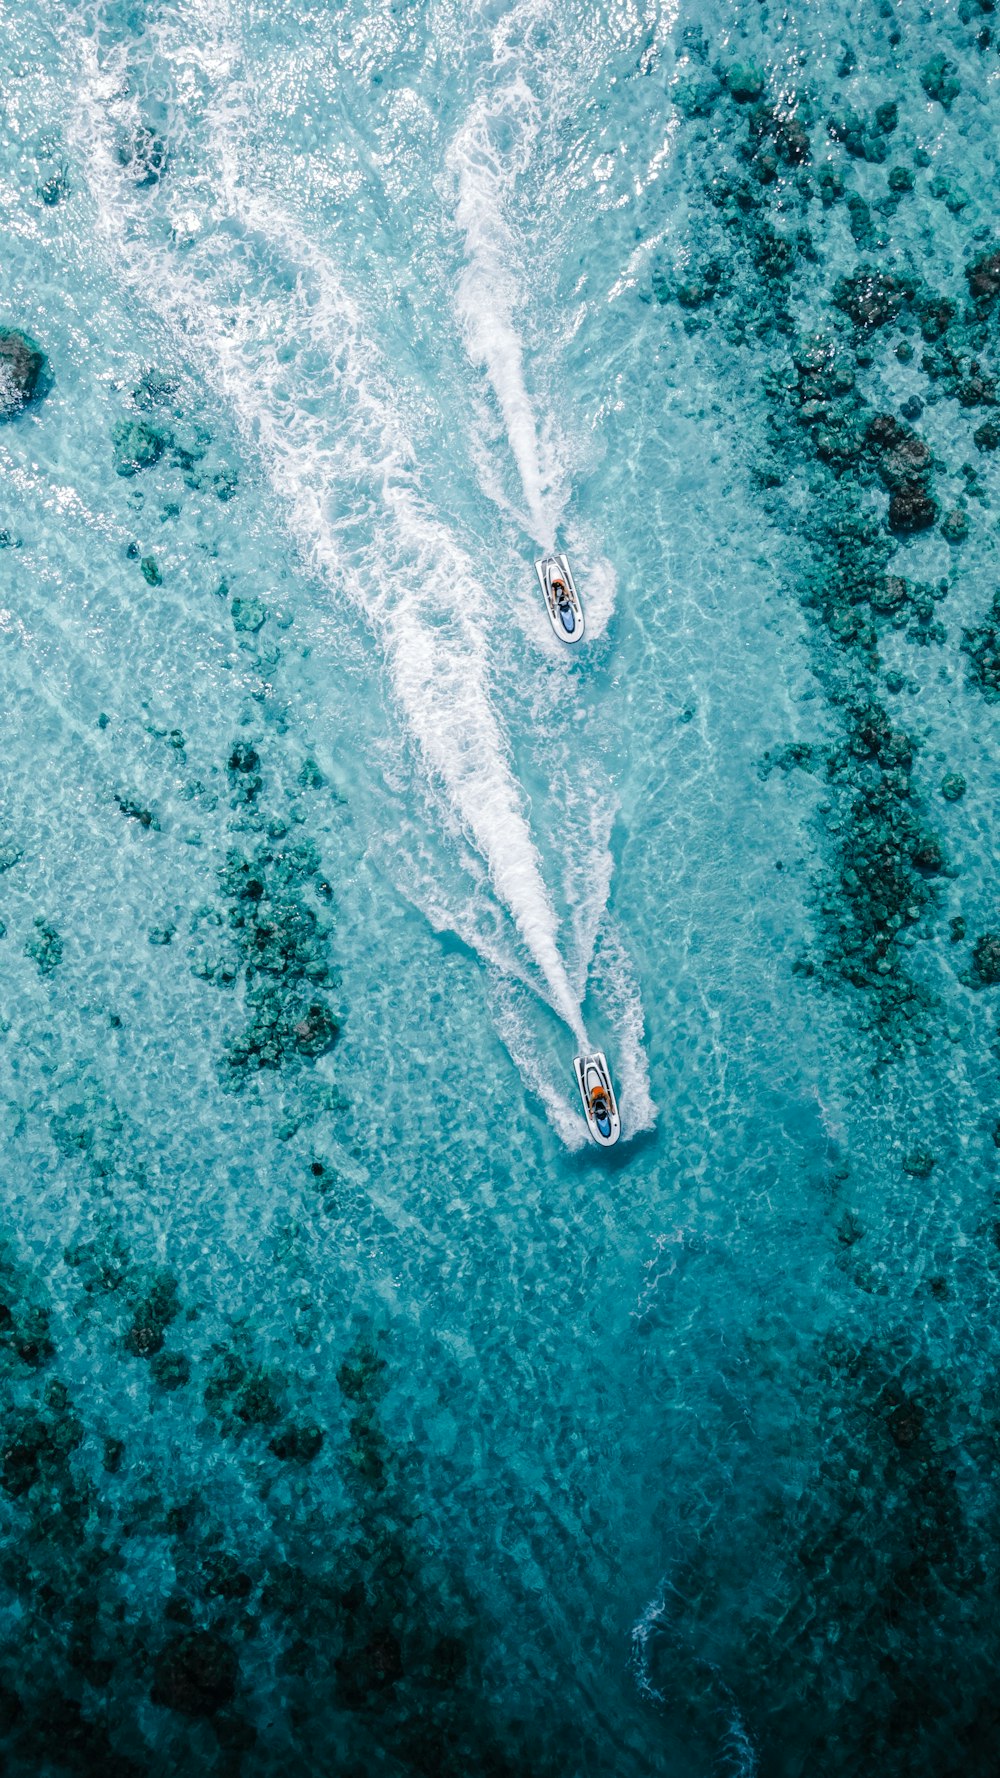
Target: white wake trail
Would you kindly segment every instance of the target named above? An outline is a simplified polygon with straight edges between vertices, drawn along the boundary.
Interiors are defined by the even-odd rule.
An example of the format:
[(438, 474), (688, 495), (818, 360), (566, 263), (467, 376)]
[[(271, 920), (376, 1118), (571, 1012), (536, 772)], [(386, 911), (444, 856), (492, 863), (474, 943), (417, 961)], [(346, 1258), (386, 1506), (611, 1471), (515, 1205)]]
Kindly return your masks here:
[[(247, 187), (247, 161), (232, 130), (247, 106), (235, 65), (216, 42), (213, 75), (223, 83), (218, 105), (220, 182), (211, 232), (184, 249), (160, 245), (146, 223), (146, 205), (132, 193), (112, 150), (117, 108), (125, 104), (119, 70), (100, 71), (93, 42), (87, 42), (76, 145), (89, 171), (101, 234), (132, 285), (174, 330), (181, 345), (223, 396), (264, 467), (304, 558), (328, 586), (344, 588), (382, 644), (392, 687), (430, 776), (444, 786), (457, 818), (487, 865), (496, 895), (508, 911), (541, 978), (544, 996), (582, 1045), (586, 1040), (580, 1008), (558, 946), (557, 924), (492, 696), (491, 676), (481, 616), (487, 602), (468, 553), (431, 510), (419, 488), (414, 451), (402, 425), (396, 391), (332, 265), (274, 205), (256, 199)], [(259, 273), (279, 258), (294, 272), (294, 288), (250, 296), (236, 247)], [(298, 384), (295, 359), (307, 360)]]
[[(458, 281), (455, 303), (468, 356), (474, 365), (485, 370), (497, 400), (526, 501), (528, 529), (542, 549), (552, 550), (566, 500), (565, 480), (548, 432), (539, 428), (525, 378), (523, 342), (514, 321), (525, 296), (516, 269), (525, 252), (510, 215), (510, 201), (518, 174), (526, 169), (538, 127), (536, 100), (520, 75), (495, 94), (476, 101), (449, 148), (446, 164), (457, 185), (456, 223), (463, 235), (466, 263)], [(501, 135), (514, 146), (505, 154), (496, 140)]]

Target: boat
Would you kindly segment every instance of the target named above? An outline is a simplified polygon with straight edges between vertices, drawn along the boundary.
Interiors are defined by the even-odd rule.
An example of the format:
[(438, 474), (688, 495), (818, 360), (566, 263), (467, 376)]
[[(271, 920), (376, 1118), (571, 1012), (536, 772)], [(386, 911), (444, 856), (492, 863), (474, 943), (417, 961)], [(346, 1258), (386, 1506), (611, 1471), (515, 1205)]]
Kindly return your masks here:
[(618, 1142), (621, 1132), (620, 1116), (606, 1058), (603, 1052), (596, 1051), (575, 1058), (575, 1069), (589, 1131), (594, 1140), (601, 1146), (610, 1147)]
[(584, 613), (566, 555), (549, 554), (536, 561), (535, 565), (552, 628), (559, 639), (565, 643), (577, 643), (582, 639), (585, 629)]

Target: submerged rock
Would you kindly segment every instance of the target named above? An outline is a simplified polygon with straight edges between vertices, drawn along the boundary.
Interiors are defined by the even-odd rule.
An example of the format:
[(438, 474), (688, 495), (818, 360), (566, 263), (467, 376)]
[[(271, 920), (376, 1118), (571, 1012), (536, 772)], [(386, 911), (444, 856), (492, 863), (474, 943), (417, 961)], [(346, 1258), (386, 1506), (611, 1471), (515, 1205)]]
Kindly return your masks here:
[(910, 1151), (904, 1156), (902, 1164), (904, 1171), (913, 1177), (924, 1179), (929, 1177), (936, 1163), (934, 1154), (926, 1148), (919, 1147)]
[(33, 920), (33, 932), (25, 946), (25, 954), (34, 961), (42, 977), (52, 974), (58, 967), (62, 960), (63, 952), (63, 941), (57, 929), (40, 916)]
[(928, 60), (921, 72), (921, 84), (925, 92), (930, 99), (939, 103), (945, 108), (949, 108), (961, 90), (961, 83), (958, 77), (957, 65), (940, 51)]
[(977, 939), (973, 947), (972, 964), (974, 975), (974, 985), (978, 987), (991, 986), (1000, 983), (1000, 932), (986, 932)]
[(219, 1634), (205, 1630), (191, 1630), (169, 1640), (157, 1658), (151, 1696), (153, 1702), (190, 1717), (210, 1717), (232, 1701), (235, 1695), (239, 1664), (234, 1650)]
[(911, 301), (915, 293), (914, 281), (866, 264), (858, 267), (850, 277), (838, 279), (834, 292), (834, 302), (862, 331), (876, 330), (895, 320), (907, 302)]
[(0, 329), (0, 421), (10, 420), (31, 404), (43, 398), (48, 389), (47, 360), (40, 347), (27, 335), (17, 330)]
[(153, 1355), (150, 1362), (150, 1372), (155, 1382), (166, 1391), (172, 1392), (186, 1385), (191, 1375), (190, 1361), (184, 1353), (160, 1351)]
[(958, 543), (963, 541), (967, 538), (969, 530), (969, 519), (967, 510), (958, 506), (945, 515), (940, 528), (942, 534), (949, 543)]
[(142, 827), (156, 832), (160, 832), (160, 824), (155, 814), (138, 799), (132, 796), (116, 792), (115, 799), (122, 814), (129, 818), (137, 821)]
[(890, 499), (888, 523), (890, 531), (898, 535), (906, 535), (930, 528), (935, 524), (939, 514), (938, 504), (921, 480), (903, 483), (895, 489)]
[(324, 1441), (324, 1434), (320, 1428), (312, 1424), (293, 1423), (280, 1430), (270, 1442), (269, 1450), (282, 1461), (292, 1461), (302, 1463), (311, 1463), (318, 1454)]
[(725, 84), (732, 98), (738, 103), (749, 103), (758, 99), (763, 92), (766, 83), (763, 71), (755, 63), (747, 61), (734, 64), (725, 74)]
[(993, 250), (968, 266), (965, 273), (969, 288), (970, 294), (975, 302), (982, 307), (987, 308), (992, 305), (1000, 294), (1000, 251)]
[(166, 165), (167, 155), (166, 146), (149, 125), (141, 122), (120, 135), (117, 148), (119, 162), (129, 170), (137, 186), (148, 187), (157, 183)]
[(964, 630), (962, 646), (970, 661), (970, 677), (991, 703), (1000, 700), (1000, 594), (996, 594), (988, 617), (981, 625)]
[(45, 206), (51, 208), (59, 204), (71, 191), (68, 168), (64, 165), (45, 179), (38, 188), (38, 195)]
[(123, 477), (131, 477), (153, 466), (159, 462), (170, 442), (169, 434), (158, 431), (143, 419), (132, 420), (124, 419), (116, 425), (113, 432), (114, 462), (116, 473)]
[(268, 616), (267, 608), (256, 596), (242, 597), (238, 596), (233, 598), (231, 606), (231, 615), (234, 629), (238, 632), (252, 634), (256, 633), (264, 624)]
[(164, 1345), (165, 1331), (178, 1314), (180, 1307), (177, 1281), (170, 1272), (162, 1271), (153, 1278), (136, 1303), (132, 1322), (125, 1337), (126, 1350), (136, 1357), (147, 1358), (159, 1353)]

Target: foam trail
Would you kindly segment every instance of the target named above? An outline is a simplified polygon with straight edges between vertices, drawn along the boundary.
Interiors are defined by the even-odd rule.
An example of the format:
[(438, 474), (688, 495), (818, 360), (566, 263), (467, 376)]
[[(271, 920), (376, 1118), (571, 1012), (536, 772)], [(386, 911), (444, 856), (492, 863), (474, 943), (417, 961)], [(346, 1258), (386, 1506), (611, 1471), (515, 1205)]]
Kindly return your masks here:
[(593, 973), (595, 980), (594, 996), (616, 1033), (616, 1066), (623, 1131), (625, 1138), (653, 1128), (656, 1120), (656, 1107), (651, 1097), (648, 1064), (644, 1047), (645, 1021), (640, 993), (628, 954), (610, 919), (602, 929), (595, 951)]
[(493, 1012), (499, 1033), (526, 1087), (537, 1095), (544, 1105), (548, 1119), (567, 1148), (577, 1151), (589, 1146), (584, 1123), (575, 1105), (570, 1103), (551, 1083), (532, 1041), (530, 1019), (518, 1004), (514, 985), (509, 978), (496, 977), (493, 998)]
[[(536, 102), (520, 75), (495, 96), (476, 101), (447, 152), (447, 166), (457, 182), (456, 222), (464, 237), (466, 265), (459, 278), (455, 302), (468, 354), (474, 364), (485, 369), (497, 399), (526, 500), (528, 528), (542, 549), (553, 549), (566, 495), (548, 438), (540, 433), (525, 380), (523, 343), (513, 321), (522, 296), (513, 266), (522, 254), (514, 230), (505, 213), (507, 188), (527, 163), (537, 126)], [(513, 131), (515, 151), (506, 165), (494, 138), (500, 127)]]
[[(105, 240), (147, 302), (155, 307), (224, 396), (268, 474), (304, 558), (326, 584), (344, 586), (381, 641), (395, 694), (431, 777), (442, 784), (461, 824), (486, 862), (495, 892), (508, 911), (544, 983), (545, 996), (582, 1045), (586, 1041), (581, 1012), (559, 950), (555, 917), (495, 709), (486, 646), (475, 614), (486, 602), (467, 552), (428, 508), (417, 486), (413, 450), (399, 419), (399, 404), (353, 305), (328, 261), (275, 206), (255, 200), (245, 189), (237, 146), (223, 127), (220, 145), (221, 180), (217, 214), (230, 224), (228, 233), (186, 248), (186, 261), (143, 228), (144, 205), (127, 197), (125, 174), (115, 163), (111, 141), (121, 86), (115, 69), (102, 76), (93, 42), (87, 42), (78, 134)], [(291, 260), (296, 283), (270, 297), (235, 296), (230, 284), (240, 276), (231, 225), (235, 218), (246, 232), (239, 244), (256, 258)], [(218, 110), (224, 119), (238, 116), (246, 102), (231, 59), (217, 54), (229, 83)], [(294, 358), (305, 344), (310, 361), (304, 388), (296, 395)]]
[(757, 1754), (743, 1718), (734, 1704), (722, 1748), (722, 1758), (725, 1762), (725, 1778), (757, 1778), (758, 1768)]
[(671, 1627), (667, 1600), (668, 1584), (661, 1582), (661, 1589), (648, 1603), (632, 1628), (630, 1664), (640, 1693), (656, 1706), (667, 1707), (667, 1697), (655, 1683), (651, 1671), (651, 1648), (657, 1638), (666, 1635), (672, 1646), (701, 1678), (707, 1678), (712, 1696), (712, 1717), (718, 1719), (722, 1731), (716, 1766), (721, 1778), (758, 1778), (758, 1757), (752, 1739), (730, 1688), (716, 1664), (680, 1646)]
[(650, 1701), (661, 1705), (665, 1703), (664, 1695), (652, 1680), (650, 1669), (650, 1643), (661, 1625), (666, 1609), (665, 1593), (661, 1591), (651, 1599), (634, 1625), (631, 1634), (631, 1665), (640, 1693)]

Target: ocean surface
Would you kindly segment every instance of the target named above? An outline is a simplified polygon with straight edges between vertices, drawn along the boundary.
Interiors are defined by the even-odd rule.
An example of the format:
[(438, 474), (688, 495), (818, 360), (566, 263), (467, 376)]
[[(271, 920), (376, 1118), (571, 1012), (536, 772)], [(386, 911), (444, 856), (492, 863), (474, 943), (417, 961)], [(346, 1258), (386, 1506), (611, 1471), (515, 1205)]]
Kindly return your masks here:
[[(1000, 16), (992, 0), (172, 0), (0, 0), (0, 684), (5, 721), (0, 812), (0, 1748), (10, 1778), (316, 1774), (318, 1778), (990, 1778), (1000, 1767), (1000, 1089), (998, 1047), (1000, 224), (996, 214)], [(588, 1141), (571, 1064), (585, 1044), (606, 1050), (621, 1103), (622, 1143), (605, 1153)], [(546, 622), (532, 563), (553, 546), (569, 552), (588, 616), (583, 646), (563, 649)]]

